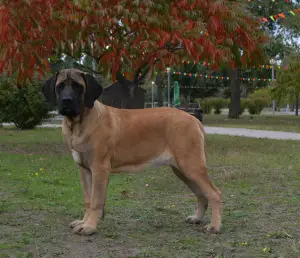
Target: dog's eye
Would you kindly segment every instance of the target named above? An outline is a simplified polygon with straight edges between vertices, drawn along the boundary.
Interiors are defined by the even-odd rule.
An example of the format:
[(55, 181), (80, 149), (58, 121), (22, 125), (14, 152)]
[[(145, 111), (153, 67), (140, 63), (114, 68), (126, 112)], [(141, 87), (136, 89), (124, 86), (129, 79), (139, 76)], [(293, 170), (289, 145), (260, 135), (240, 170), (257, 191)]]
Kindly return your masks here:
[(64, 84), (62, 83), (58, 85), (57, 84), (57, 89), (59, 92), (62, 91), (63, 87), (64, 89)]
[(81, 91), (82, 90), (82, 86), (81, 85), (77, 83), (73, 83), (72, 85), (73, 89), (78, 90), (76, 91)]

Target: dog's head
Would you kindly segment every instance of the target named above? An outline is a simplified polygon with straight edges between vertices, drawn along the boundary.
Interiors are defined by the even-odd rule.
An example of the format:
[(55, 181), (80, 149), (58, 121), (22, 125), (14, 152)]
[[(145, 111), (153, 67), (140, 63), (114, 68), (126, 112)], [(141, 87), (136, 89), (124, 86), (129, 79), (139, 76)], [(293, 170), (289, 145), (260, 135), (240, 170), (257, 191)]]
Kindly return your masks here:
[(52, 77), (47, 80), (44, 84), (42, 88), (42, 92), (46, 99), (53, 105), (58, 106), (59, 113), (64, 116), (71, 118), (77, 117), (80, 113), (83, 107), (92, 108), (94, 105), (94, 101), (99, 98), (103, 90), (101, 86), (94, 77), (81, 71), (77, 69), (65, 69), (58, 72)]

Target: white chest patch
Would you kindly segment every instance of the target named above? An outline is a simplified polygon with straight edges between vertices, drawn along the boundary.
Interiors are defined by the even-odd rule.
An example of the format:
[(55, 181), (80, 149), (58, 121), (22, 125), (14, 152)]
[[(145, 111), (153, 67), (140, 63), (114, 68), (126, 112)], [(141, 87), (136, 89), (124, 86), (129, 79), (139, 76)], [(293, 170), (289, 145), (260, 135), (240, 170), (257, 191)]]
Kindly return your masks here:
[(82, 164), (83, 162), (82, 155), (79, 153), (73, 150), (72, 151), (73, 160), (77, 163)]

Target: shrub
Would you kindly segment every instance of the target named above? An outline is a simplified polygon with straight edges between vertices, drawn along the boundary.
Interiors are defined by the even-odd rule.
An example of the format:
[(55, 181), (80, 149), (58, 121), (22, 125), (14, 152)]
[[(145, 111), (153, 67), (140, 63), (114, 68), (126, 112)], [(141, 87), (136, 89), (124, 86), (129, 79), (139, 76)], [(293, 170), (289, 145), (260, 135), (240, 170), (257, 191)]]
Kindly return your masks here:
[(212, 104), (210, 98), (204, 98), (202, 99), (198, 98), (194, 100), (196, 103), (200, 104), (201, 109), (203, 110), (204, 114), (210, 114), (212, 109)]
[(248, 105), (248, 110), (251, 115), (256, 115), (260, 114), (263, 109), (267, 104), (267, 101), (265, 99), (261, 98), (249, 98), (248, 100), (247, 107)]
[(271, 105), (272, 101), (271, 92), (269, 87), (265, 87), (256, 90), (249, 95), (249, 99), (260, 99), (264, 101), (266, 106), (269, 105)]
[(271, 104), (271, 97), (269, 88), (265, 87), (257, 90), (250, 94), (247, 101), (248, 101), (247, 105), (249, 113), (253, 115), (256, 114), (260, 114), (264, 107), (265, 107)]
[(40, 95), (41, 82), (37, 81), (33, 81), (32, 83), (28, 83), (21, 88), (20, 89), (15, 86), (13, 78), (0, 77), (0, 122), (13, 122), (17, 128), (24, 129), (33, 129), (34, 127), (42, 122), (42, 120), (50, 117), (49, 113), (50, 109), (49, 105), (45, 101), (41, 94)]
[(240, 103), (240, 113), (238, 114), (242, 115), (244, 112), (246, 108), (248, 108), (249, 103), (249, 99), (245, 98), (241, 98)]
[(219, 114), (221, 113), (221, 109), (226, 106), (226, 100), (221, 98), (214, 98), (210, 99), (210, 100), (214, 109), (214, 114)]
[(230, 108), (230, 105), (231, 99), (229, 98), (225, 99), (224, 98), (225, 103), (225, 107)]

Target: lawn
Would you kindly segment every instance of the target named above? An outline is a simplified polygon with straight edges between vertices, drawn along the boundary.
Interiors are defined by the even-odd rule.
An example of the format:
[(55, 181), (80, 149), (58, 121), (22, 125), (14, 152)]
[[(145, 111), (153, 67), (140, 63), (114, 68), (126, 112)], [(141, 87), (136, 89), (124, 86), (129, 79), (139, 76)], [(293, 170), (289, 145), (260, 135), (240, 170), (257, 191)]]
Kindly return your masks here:
[(276, 116), (270, 115), (243, 115), (238, 119), (227, 119), (227, 115), (223, 115), (205, 114), (203, 119), (203, 123), (208, 126), (229, 127), (244, 128), (264, 130), (284, 131), (289, 132), (300, 132), (300, 117), (288, 115), (274, 115)]
[[(183, 183), (178, 180), (168, 168), (144, 171), (139, 174), (120, 174), (111, 176), (106, 207), (106, 216), (99, 226), (97, 234), (87, 237), (73, 235), (68, 227), (68, 222), (83, 216), (83, 204), (78, 170), (67, 151), (62, 144), (60, 129), (43, 129), (22, 132), (12, 129), (0, 129), (0, 168), (1, 172), (0, 189), (1, 200), (0, 209), (0, 257), (220, 257), (280, 257), (295, 258), (300, 256), (300, 142), (292, 141), (266, 140), (236, 137), (208, 135), (207, 144), (209, 173), (213, 181), (223, 191), (223, 224), (222, 233), (217, 235), (208, 235), (202, 232), (204, 225), (189, 225), (184, 222), (186, 216), (193, 214), (195, 206), (195, 198)], [(210, 209), (205, 219), (207, 224), (210, 217)]]

